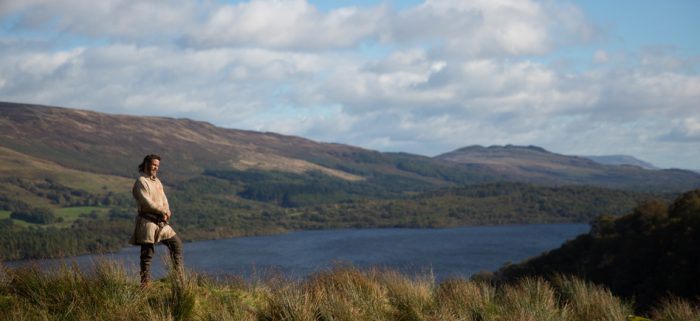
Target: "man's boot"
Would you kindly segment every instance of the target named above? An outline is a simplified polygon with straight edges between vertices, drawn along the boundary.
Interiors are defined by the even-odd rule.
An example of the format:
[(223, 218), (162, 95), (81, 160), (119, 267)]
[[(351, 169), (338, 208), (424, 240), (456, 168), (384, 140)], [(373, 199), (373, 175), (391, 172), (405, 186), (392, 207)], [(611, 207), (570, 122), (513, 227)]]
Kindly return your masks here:
[(171, 261), (173, 265), (173, 268), (180, 281), (184, 281), (184, 277), (183, 250), (183, 244), (180, 238), (176, 234), (174, 237), (162, 241), (168, 248), (170, 253)]
[(154, 244), (149, 244), (147, 245), (141, 245), (140, 265), (140, 269), (141, 287), (145, 289), (149, 285), (151, 280), (150, 271), (151, 262), (154, 254)]

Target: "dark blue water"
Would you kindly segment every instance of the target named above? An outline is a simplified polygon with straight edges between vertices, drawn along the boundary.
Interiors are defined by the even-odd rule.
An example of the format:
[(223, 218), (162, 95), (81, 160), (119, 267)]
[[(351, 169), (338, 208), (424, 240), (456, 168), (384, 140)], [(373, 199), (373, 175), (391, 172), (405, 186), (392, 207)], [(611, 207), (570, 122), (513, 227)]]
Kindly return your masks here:
[[(338, 264), (351, 264), (357, 267), (384, 267), (398, 270), (411, 275), (424, 275), (431, 272), (438, 280), (450, 277), (468, 277), (480, 271), (495, 271), (507, 262), (515, 263), (558, 247), (564, 242), (588, 231), (589, 227), (585, 224), (554, 224), (546, 225), (479, 226), (442, 229), (360, 229), (305, 231), (276, 235), (185, 243), (185, 263), (188, 270), (214, 275), (240, 275), (246, 278), (263, 277), (270, 273), (281, 273), (290, 277), (302, 277)], [(49, 266), (65, 261), (87, 267), (96, 259), (103, 257), (123, 263), (129, 271), (138, 271), (139, 247), (130, 247), (113, 254), (99, 256), (93, 255), (75, 257), (64, 260), (44, 260), (39, 263)], [(163, 246), (156, 246), (157, 256), (154, 260), (154, 277), (164, 275), (163, 261), (168, 249)]]

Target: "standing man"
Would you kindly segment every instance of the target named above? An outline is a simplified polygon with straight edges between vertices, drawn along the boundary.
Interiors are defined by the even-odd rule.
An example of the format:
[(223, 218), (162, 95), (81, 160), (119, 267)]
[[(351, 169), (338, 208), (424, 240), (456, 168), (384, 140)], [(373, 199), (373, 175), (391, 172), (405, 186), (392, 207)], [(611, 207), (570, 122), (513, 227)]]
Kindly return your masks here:
[(138, 167), (140, 175), (134, 184), (132, 192), (138, 206), (138, 214), (135, 220), (135, 228), (130, 243), (141, 246), (140, 259), (140, 268), (141, 286), (146, 287), (150, 281), (150, 269), (155, 250), (155, 244), (161, 242), (168, 247), (173, 266), (179, 277), (184, 278), (182, 242), (168, 222), (172, 214), (161, 182), (157, 177), (161, 159), (160, 156), (151, 154), (146, 156)]

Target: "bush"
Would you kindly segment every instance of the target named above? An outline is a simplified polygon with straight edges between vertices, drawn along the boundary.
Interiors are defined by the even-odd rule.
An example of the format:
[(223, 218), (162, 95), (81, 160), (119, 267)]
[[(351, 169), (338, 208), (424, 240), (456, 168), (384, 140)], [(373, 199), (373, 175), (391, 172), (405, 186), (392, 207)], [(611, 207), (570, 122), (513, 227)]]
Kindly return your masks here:
[(10, 214), (10, 218), (24, 221), (29, 223), (40, 224), (49, 224), (63, 221), (63, 219), (59, 217), (56, 217), (52, 210), (45, 208), (33, 208), (25, 210), (14, 211)]

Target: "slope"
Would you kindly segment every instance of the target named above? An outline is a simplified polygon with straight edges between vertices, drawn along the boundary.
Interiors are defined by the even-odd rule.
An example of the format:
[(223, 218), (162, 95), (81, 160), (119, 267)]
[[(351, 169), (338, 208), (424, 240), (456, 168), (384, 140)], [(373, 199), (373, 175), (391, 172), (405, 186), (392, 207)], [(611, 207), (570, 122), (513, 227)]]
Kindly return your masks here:
[(436, 159), (461, 165), (468, 168), (479, 168), (485, 173), (506, 180), (559, 185), (579, 184), (601, 186), (615, 188), (645, 190), (665, 192), (677, 192), (700, 187), (700, 175), (691, 171), (675, 169), (661, 170), (648, 170), (638, 166), (624, 165), (607, 165), (598, 163), (584, 157), (570, 156), (553, 153), (536, 146), (518, 146), (509, 145), (488, 147), (476, 146), (470, 146), (437, 156)]
[(695, 190), (683, 194), (670, 205), (662, 201), (650, 201), (639, 204), (636, 209), (627, 215), (617, 218), (606, 215), (599, 216), (592, 224), (591, 232), (566, 243), (561, 247), (550, 252), (516, 265), (507, 266), (497, 273), (497, 280), (509, 281), (526, 276), (536, 275), (549, 277), (557, 273), (572, 274), (607, 286), (617, 295), (634, 299), (639, 308), (648, 309), (670, 294), (692, 300), (700, 296), (700, 277), (697, 272), (700, 267), (700, 257), (697, 246), (700, 242), (700, 190)]

